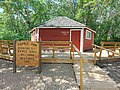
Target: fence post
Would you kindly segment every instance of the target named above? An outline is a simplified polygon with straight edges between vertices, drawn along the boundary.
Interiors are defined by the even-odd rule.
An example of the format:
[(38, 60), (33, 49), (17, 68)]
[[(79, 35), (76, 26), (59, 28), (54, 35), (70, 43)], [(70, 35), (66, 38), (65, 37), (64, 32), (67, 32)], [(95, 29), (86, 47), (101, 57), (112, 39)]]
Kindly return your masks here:
[(72, 59), (72, 49), (73, 47), (71, 42), (70, 54), (70, 59)]
[(74, 51), (75, 51), (73, 47), (73, 60), (74, 58)]
[(53, 55), (52, 58), (56, 57), (55, 56), (55, 53), (54, 42), (52, 41), (53, 50), (52, 48)]
[[(99, 63), (101, 59), (102, 51), (104, 49), (100, 48), (99, 60)], [(103, 41), (101, 47), (105, 46), (104, 45)]]
[[(116, 51), (117, 43), (117, 41), (114, 46), (114, 51)], [(115, 55), (113, 52), (113, 57)]]
[(37, 42), (39, 43), (39, 63), (38, 70), (39, 74), (40, 74), (42, 70), (42, 65), (41, 67), (42, 63), (41, 65), (42, 61), (42, 57), (41, 59), (42, 52), (42, 48), (41, 50), (42, 46), (41, 41)]
[(82, 90), (82, 85), (83, 87), (82, 82), (82, 62), (83, 64), (82, 59), (81, 57), (80, 62), (80, 90)]
[(94, 52), (94, 66), (96, 63), (96, 57), (97, 59), (96, 51), (96, 47), (95, 45)]
[(13, 43), (13, 73), (16, 73), (16, 40), (14, 40)]

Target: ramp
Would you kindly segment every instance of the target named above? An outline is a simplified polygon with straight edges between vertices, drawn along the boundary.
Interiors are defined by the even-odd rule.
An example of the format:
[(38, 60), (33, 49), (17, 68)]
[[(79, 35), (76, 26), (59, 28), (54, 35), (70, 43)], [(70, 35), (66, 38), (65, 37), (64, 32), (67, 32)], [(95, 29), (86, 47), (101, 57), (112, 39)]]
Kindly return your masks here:
[[(83, 66), (83, 90), (119, 90), (116, 85), (117, 85), (107, 74), (107, 73), (97, 66), (96, 66), (91, 63), (84, 63)], [(74, 69), (77, 79), (77, 83), (79, 84), (80, 83), (80, 79), (79, 78), (80, 74), (79, 71), (80, 73), (79, 68), (80, 68), (78, 64), (74, 64), (73, 67), (74, 65)]]

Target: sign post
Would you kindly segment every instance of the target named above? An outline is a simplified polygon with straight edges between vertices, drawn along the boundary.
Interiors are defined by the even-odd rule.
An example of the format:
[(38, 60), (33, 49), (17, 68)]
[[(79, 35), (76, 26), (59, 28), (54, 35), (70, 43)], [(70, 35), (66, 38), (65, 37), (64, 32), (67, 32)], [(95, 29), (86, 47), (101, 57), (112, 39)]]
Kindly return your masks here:
[(13, 47), (13, 73), (16, 73), (16, 40), (14, 40), (13, 45), (14, 49)]
[(14, 60), (13, 69), (13, 73), (17, 72), (16, 71), (16, 66), (38, 66), (38, 71), (40, 74), (41, 70), (41, 46), (40, 42), (30, 41), (14, 41), (14, 56), (13, 60), (14, 58), (13, 62)]
[(41, 48), (42, 48), (41, 42), (39, 42), (39, 65), (38, 69), (39, 75), (41, 73), (42, 69), (42, 61), (41, 63), (42, 59), (41, 57), (42, 53), (41, 50), (42, 52)]

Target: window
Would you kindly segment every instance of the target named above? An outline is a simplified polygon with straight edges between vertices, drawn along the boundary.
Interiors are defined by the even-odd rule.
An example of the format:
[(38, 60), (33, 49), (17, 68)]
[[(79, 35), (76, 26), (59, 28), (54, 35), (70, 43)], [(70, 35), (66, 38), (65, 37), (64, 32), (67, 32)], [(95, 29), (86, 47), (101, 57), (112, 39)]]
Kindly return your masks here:
[(86, 39), (91, 39), (91, 32), (87, 30), (86, 31)]

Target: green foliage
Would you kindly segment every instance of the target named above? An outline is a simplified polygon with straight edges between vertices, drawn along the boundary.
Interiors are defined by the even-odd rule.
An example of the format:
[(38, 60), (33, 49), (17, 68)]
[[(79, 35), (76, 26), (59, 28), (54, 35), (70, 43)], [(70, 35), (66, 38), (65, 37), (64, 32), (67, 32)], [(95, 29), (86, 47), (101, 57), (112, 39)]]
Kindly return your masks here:
[(30, 39), (30, 37), (29, 30), (30, 30), (34, 27), (38, 26), (38, 25), (43, 23), (48, 20), (57, 16), (66, 16), (70, 18), (74, 19), (86, 25), (94, 30), (96, 30), (95, 39), (95, 43), (98, 44), (102, 41), (120, 41), (120, 29), (119, 31), (120, 25), (120, 9), (119, 5), (120, 0), (78, 0), (78, 2), (74, 2), (77, 0), (4, 0), (0, 1), (0, 8), (4, 9), (4, 13), (0, 13), (0, 39), (19, 39), (17, 40), (26, 39)]
[(95, 43), (98, 44), (102, 41), (120, 41), (120, 29), (119, 31), (120, 25), (120, 9), (119, 4), (120, 0), (79, 0), (79, 2), (76, 15), (75, 17), (78, 21), (83, 23), (86, 24), (86, 25), (94, 30), (96, 30), (95, 39)]

